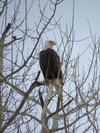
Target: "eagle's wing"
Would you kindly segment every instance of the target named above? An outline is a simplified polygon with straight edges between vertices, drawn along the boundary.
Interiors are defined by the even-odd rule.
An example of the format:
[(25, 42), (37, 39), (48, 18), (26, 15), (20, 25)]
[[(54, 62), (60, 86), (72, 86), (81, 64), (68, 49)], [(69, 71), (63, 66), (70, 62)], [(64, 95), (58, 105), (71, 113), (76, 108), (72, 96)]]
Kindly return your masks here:
[(53, 79), (54, 77), (54, 79), (58, 77), (59, 75), (59, 78), (62, 78), (62, 74), (61, 70), (60, 59), (57, 53), (57, 52), (52, 49), (49, 48), (49, 49), (41, 51), (40, 53), (40, 57), (39, 61), (40, 63), (40, 67), (42, 71), (45, 78), (46, 78), (47, 75), (47, 78)]

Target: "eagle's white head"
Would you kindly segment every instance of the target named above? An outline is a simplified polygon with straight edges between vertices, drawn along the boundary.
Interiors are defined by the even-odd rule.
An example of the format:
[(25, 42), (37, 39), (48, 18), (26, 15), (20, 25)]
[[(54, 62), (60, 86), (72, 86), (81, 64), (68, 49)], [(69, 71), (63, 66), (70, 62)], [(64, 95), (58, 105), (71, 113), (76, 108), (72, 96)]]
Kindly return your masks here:
[(51, 40), (47, 41), (46, 41), (45, 45), (45, 49), (49, 48), (53, 48), (54, 45), (56, 45), (56, 42)]

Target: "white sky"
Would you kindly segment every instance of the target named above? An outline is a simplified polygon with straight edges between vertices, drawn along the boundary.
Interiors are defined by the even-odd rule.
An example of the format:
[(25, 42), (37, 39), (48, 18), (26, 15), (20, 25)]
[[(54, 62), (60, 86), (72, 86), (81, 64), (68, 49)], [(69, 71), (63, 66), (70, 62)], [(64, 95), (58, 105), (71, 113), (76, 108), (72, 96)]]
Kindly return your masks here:
[[(74, 26), (75, 36), (75, 40), (80, 40), (85, 38), (89, 36), (90, 35), (89, 26), (87, 20), (88, 20), (91, 26), (91, 27), (93, 34), (96, 34), (97, 38), (98, 39), (100, 32), (99, 26), (100, 22), (100, 17), (99, 13), (100, 7), (100, 0), (75, 0), (75, 17)], [(72, 19), (72, 16), (73, 0), (65, 0), (58, 6), (57, 11), (55, 16), (56, 22), (60, 17), (60, 23), (63, 31), (65, 31), (66, 24), (69, 26)], [(28, 28), (32, 29), (32, 28), (34, 29), (36, 22), (38, 25), (39, 16), (40, 18), (38, 7), (38, 1), (36, 0), (34, 0), (33, 7), (32, 5), (31, 11), (28, 15)], [(82, 53), (87, 47), (88, 45), (92, 43), (91, 38), (88, 39), (84, 41), (82, 41), (76, 42), (73, 50), (74, 56), (77, 57), (77, 55)], [(53, 30), (55, 31), (44, 34), (43, 38), (44, 43), (46, 39), (55, 39), (53, 32), (57, 33), (56, 34), (57, 43), (61, 42), (61, 37), (60, 39), (59, 34), (55, 29)], [(88, 50), (83, 54), (85, 55), (81, 56), (80, 65), (81, 63), (83, 68), (83, 65), (88, 63), (88, 59), (86, 58), (89, 58), (89, 52)], [(24, 6), (25, 0), (21, 1), (21, 6), (19, 14), (19, 19), (20, 21), (21, 17), (25, 15), (23, 12), (25, 8)], [(28, 41), (29, 48), (31, 48), (34, 43), (32, 40)], [(47, 4), (48, 0), (41, 0), (41, 7), (43, 7), (44, 3), (45, 1)], [(28, 7), (29, 9), (30, 4), (33, 0), (30, 0)], [(50, 15), (50, 13), (49, 11), (45, 13), (49, 15)], [(11, 9), (12, 11), (12, 7), (10, 10), (10, 14), (12, 14)], [(27, 39), (25, 42), (27, 43)], [(24, 29), (23, 27), (20, 28)], [(17, 2), (16, 0), (15, 4)], [(33, 32), (32, 33), (33, 35)]]
[[(87, 20), (88, 19), (91, 25), (93, 32), (97, 34), (98, 36), (100, 33), (99, 27), (100, 23), (100, 13), (99, 15), (100, 9), (100, 0), (76, 0), (75, 3), (75, 30), (77, 35), (79, 34), (81, 37), (83, 34), (83, 38), (87, 33), (88, 32), (89, 32)], [(59, 6), (59, 10), (61, 10), (57, 13), (59, 17), (61, 14), (63, 17), (64, 23), (68, 22), (70, 20), (68, 19), (72, 17), (72, 0), (66, 0), (62, 3), (63, 4)]]
[[(78, 40), (83, 39), (89, 36), (90, 32), (88, 22), (89, 20), (89, 24), (90, 23), (93, 35), (96, 35), (97, 39), (99, 38), (100, 34), (100, 13), (99, 15), (100, 9), (100, 0), (76, 0), (75, 3), (75, 21), (74, 25), (75, 35), (75, 40)], [(70, 21), (72, 17), (72, 4), (73, 0), (65, 0), (59, 7), (58, 9), (57, 16), (61, 16), (62, 14), (62, 26), (65, 27), (65, 24), (70, 22)], [(75, 52), (73, 53), (80, 53), (92, 42), (90, 37), (90, 39), (80, 42), (75, 43), (76, 47), (74, 50)], [(84, 64), (86, 60), (84, 59), (87, 59), (89, 55), (89, 51), (87, 51), (81, 60), (82, 62), (82, 64)], [(84, 60), (84, 63), (83, 62)]]
[[(89, 26), (87, 20), (88, 20), (91, 26), (91, 28), (94, 36), (96, 34), (98, 40), (99, 34), (100, 36), (100, 31), (99, 27), (100, 23), (100, 16), (99, 12), (100, 8), (100, 0), (75, 0), (75, 17), (74, 26), (75, 36), (75, 40), (80, 40), (85, 38), (89, 36), (90, 35)], [(72, 19), (72, 14), (73, 0), (65, 0), (58, 6), (57, 11), (55, 17), (56, 21), (57, 20), (60, 18), (61, 18), (60, 20), (61, 26), (63, 31), (65, 31), (66, 23), (69, 27), (69, 25)], [(37, 7), (38, 7), (38, 0), (31, 0), (30, 1), (28, 4), (28, 8), (29, 10), (30, 3), (33, 1), (33, 5), (32, 6), (31, 11), (28, 15), (28, 24), (27, 22), (28, 28), (30, 28), (31, 29), (35, 27), (35, 21), (38, 25), (39, 15), (39, 11)], [(92, 41), (91, 42), (91, 38), (88, 39), (84, 41), (80, 41), (75, 43), (75, 45), (73, 53), (74, 53), (76, 57), (77, 55), (82, 53)], [(22, 16), (24, 17), (25, 13), (24, 14), (25, 5), (25, 1), (23, 0), (21, 2), (21, 7), (19, 12), (19, 16), (18, 18), (19, 20), (23, 17)], [(43, 41), (45, 42), (46, 39), (55, 39), (54, 36), (53, 31), (43, 35), (47, 37), (42, 38), (44, 39)], [(14, 3), (12, 3), (8, 16), (8, 17), (10, 20), (13, 13), (14, 7)], [(85, 63), (89, 51), (86, 51), (82, 58), (82, 62), (84, 61)], [(59, 34), (55, 29), (56, 34), (56, 38), (59, 45), (59, 42), (61, 42), (61, 37), (60, 39)], [(34, 43), (34, 42), (28, 40), (28, 45), (30, 49)], [(44, 2), (48, 2), (48, 0), (41, 0), (41, 8), (44, 4)], [(17, 3), (18, 1), (16, 0), (13, 2)], [(20, 36), (18, 31), (18, 37), (22, 36), (21, 35)], [(50, 12), (45, 12), (49, 15)], [(25, 42), (27, 43), (27, 39)], [(24, 29), (23, 27), (20, 28)], [(32, 33), (33, 35), (33, 32)]]

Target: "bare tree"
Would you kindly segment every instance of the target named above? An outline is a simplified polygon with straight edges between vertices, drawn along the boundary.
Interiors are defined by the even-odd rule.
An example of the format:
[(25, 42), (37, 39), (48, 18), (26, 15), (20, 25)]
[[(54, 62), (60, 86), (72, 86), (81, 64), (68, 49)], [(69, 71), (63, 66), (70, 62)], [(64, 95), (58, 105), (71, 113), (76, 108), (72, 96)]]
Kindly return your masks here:
[[(71, 23), (71, 27), (67, 26), (65, 31), (62, 30), (60, 21), (61, 20), (57, 21), (55, 16), (60, 4), (63, 4), (63, 0), (50, 0), (46, 1), (38, 0), (37, 1), (33, 0), (28, 1), (26, 0), (2, 0), (0, 3), (0, 34), (1, 32), (0, 41), (0, 133), (15, 133), (13, 132), (22, 133), (26, 132), (31, 133), (43, 133), (48, 133), (61, 132), (67, 133), (84, 132), (94, 132), (98, 133), (100, 129), (99, 123), (100, 115), (99, 117), (100, 108), (99, 110), (100, 100), (100, 72), (99, 68), (100, 64), (100, 40), (95, 38), (92, 33), (91, 27), (89, 23), (91, 44), (80, 54), (76, 57), (73, 56), (74, 50), (74, 44), (80, 41), (81, 42), (87, 39), (75, 40), (74, 31), (74, 7), (75, 1), (73, 1), (73, 14)], [(58, 43), (57, 50), (60, 56), (63, 74), (63, 80), (64, 84), (62, 89), (63, 93), (62, 95), (63, 99), (59, 108), (58, 109), (58, 104), (57, 93), (54, 86), (48, 86), (42, 78), (42, 74), (38, 65), (38, 55), (43, 46), (46, 34), (56, 30), (57, 30), (61, 41)], [(87, 61), (88, 63), (85, 68), (80, 68), (81, 60), (85, 52), (90, 52), (90, 55)], [(57, 42), (56, 37), (54, 33), (54, 37)], [(30, 24), (33, 23), (33, 25)]]

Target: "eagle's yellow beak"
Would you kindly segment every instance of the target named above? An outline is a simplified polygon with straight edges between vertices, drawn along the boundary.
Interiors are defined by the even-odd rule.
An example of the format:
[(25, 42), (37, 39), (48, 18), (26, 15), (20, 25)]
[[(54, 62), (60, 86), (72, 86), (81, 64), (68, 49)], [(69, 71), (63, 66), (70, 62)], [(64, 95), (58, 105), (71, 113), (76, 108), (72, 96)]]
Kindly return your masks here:
[(49, 40), (49, 44), (52, 45), (56, 45), (56, 42), (51, 40)]

